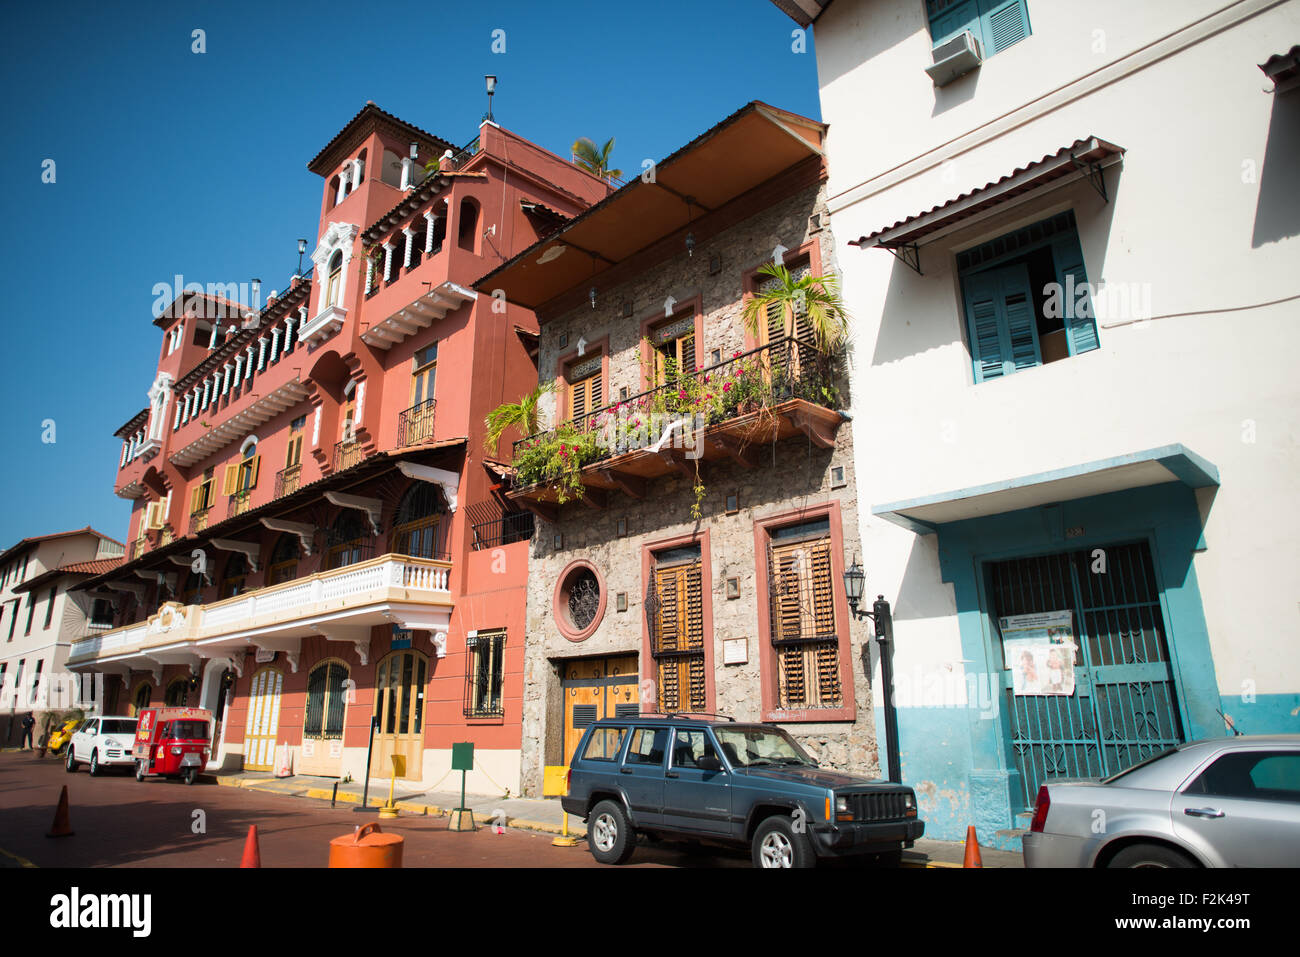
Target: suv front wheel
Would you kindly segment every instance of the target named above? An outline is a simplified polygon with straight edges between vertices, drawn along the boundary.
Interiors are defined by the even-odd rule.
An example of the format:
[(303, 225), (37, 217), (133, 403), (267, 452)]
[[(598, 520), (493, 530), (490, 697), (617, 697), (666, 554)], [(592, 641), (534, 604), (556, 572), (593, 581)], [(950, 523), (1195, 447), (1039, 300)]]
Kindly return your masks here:
[(629, 859), (635, 848), (635, 835), (622, 805), (610, 800), (603, 800), (594, 807), (588, 820), (587, 840), (593, 857), (602, 864), (622, 864)]
[(806, 832), (797, 832), (792, 819), (784, 816), (774, 816), (766, 819), (759, 825), (752, 840), (751, 851), (753, 865), (757, 868), (809, 868), (816, 866), (816, 857)]

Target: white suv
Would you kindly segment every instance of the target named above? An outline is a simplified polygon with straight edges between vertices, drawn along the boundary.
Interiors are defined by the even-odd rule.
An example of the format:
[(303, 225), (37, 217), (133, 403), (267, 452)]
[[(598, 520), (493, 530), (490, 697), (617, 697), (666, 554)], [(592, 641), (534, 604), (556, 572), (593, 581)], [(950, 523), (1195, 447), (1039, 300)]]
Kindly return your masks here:
[(79, 762), (88, 762), (90, 775), (98, 775), (102, 767), (115, 765), (130, 766), (134, 765), (133, 748), (137, 722), (136, 718), (110, 716), (89, 718), (74, 732), (67, 747), (66, 770), (71, 773), (76, 771)]

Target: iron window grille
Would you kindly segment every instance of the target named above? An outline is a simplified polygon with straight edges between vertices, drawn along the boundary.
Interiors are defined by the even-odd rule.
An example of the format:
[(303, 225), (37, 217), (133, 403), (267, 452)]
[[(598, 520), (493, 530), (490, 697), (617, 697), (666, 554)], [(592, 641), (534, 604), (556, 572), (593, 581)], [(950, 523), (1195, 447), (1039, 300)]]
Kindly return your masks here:
[(506, 634), (503, 630), (498, 632), (482, 633), (467, 639), (467, 655), (468, 659), (464, 703), (464, 716), (476, 718), (504, 717), (503, 686), (503, 657)]

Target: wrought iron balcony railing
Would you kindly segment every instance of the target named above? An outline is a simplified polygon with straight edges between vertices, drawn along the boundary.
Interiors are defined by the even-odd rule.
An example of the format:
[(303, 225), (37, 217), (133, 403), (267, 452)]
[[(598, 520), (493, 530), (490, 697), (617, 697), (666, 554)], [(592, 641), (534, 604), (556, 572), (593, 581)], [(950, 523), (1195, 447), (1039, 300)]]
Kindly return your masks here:
[(302, 467), (300, 463), (283, 469), (276, 474), (274, 495), (277, 499), (294, 492), (300, 487)]
[(246, 489), (233, 493), (228, 499), (227, 518), (233, 517), (248, 511), (251, 506), (252, 496), (251, 490)]
[[(790, 399), (800, 399), (831, 408), (839, 401), (835, 386), (835, 356), (822, 351), (811, 341), (787, 337), (735, 355), (729, 359), (695, 372), (676, 375), (670, 381), (649, 390), (570, 419), (555, 429), (522, 438), (513, 444), (513, 458), (518, 469), (524, 454), (554, 441), (562, 432), (579, 436), (614, 425), (621, 426), (624, 433), (648, 432), (652, 415), (674, 417), (699, 416), (707, 426), (746, 415)], [(595, 461), (626, 449), (613, 442), (605, 447)], [(525, 466), (519, 477), (525, 484), (529, 477)]]
[(205, 530), (208, 526), (211, 507), (205, 507), (191, 513), (189, 524), (189, 534), (193, 535)]
[(333, 458), (333, 471), (338, 472), (346, 469), (361, 462), (365, 457), (362, 444), (354, 439), (349, 439), (336, 443)]
[(517, 542), (531, 540), (536, 529), (533, 512), (520, 512), (505, 515), (499, 518), (472, 525), (472, 546), (475, 551)]
[(399, 436), (402, 446), (412, 446), (432, 439), (434, 434), (434, 415), (436, 399), (429, 399), (404, 411), (399, 414)]

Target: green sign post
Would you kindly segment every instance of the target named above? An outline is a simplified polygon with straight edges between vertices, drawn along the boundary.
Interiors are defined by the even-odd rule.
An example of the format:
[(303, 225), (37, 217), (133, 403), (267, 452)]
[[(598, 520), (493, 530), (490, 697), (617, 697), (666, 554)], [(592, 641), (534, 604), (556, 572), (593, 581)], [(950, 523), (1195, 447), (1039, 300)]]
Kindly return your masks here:
[[(472, 831), (478, 830), (471, 810), (465, 806), (466, 780), (466, 773), (474, 767), (474, 744), (470, 742), (452, 744), (452, 770), (460, 770), (462, 774), (462, 795), (460, 806), (454, 810), (449, 822), (448, 830), (461, 831), (467, 830)], [(465, 825), (465, 816), (468, 816), (468, 826)]]

